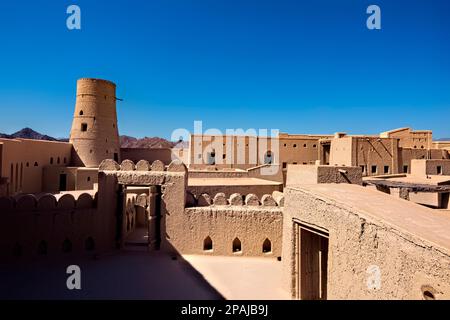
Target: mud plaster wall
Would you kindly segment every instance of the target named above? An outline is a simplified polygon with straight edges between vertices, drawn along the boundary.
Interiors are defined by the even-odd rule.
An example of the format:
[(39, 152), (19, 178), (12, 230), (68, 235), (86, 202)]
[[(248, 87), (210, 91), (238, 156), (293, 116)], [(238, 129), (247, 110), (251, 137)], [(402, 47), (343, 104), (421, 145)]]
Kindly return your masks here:
[[(411, 174), (419, 176), (432, 175), (439, 175), (437, 174), (446, 175), (450, 175), (450, 160), (412, 160), (411, 165)], [(440, 167), (441, 173), (438, 172), (438, 167)]]
[[(111, 250), (113, 246), (113, 233), (105, 232), (104, 226), (114, 222), (114, 215), (100, 214), (98, 208), (98, 202), (97, 198), (85, 193), (80, 195), (76, 198), (69, 193), (57, 199), (52, 195), (44, 195), (37, 199), (34, 195), (24, 195), (17, 198), (0, 198), (0, 211), (2, 215), (2, 224), (0, 224), (0, 261), (27, 261), (31, 259), (42, 259), (48, 257), (62, 256), (72, 254), (89, 254)], [(69, 242), (71, 247), (70, 252), (64, 252), (64, 241)], [(88, 247), (87, 242), (88, 238), (92, 238), (95, 247)], [(110, 196), (109, 202), (114, 198)], [(45, 254), (43, 249), (45, 246)]]
[[(343, 183), (362, 184), (362, 173), (360, 168), (358, 167), (331, 166), (299, 165), (288, 165), (288, 175), (286, 185), (289, 186), (293, 186), (303, 184), (330, 183)], [(340, 173), (339, 170), (345, 171), (347, 173)]]
[[(225, 207), (215, 206), (203, 207), (186, 208), (183, 217), (182, 225), (184, 241), (177, 246), (180, 251), (187, 254), (201, 254), (231, 256), (252, 256), (277, 257), (281, 256), (282, 226), (282, 212), (281, 208), (230, 206)], [(204, 241), (209, 235), (213, 244), (213, 249), (208, 251), (204, 251)], [(241, 241), (241, 252), (233, 252), (233, 242), (236, 237)], [(269, 239), (271, 243), (271, 252), (263, 253), (263, 244), (266, 239)]]
[[(358, 212), (327, 199), (319, 197), (302, 189), (288, 187), (285, 191), (285, 202), (283, 232), (283, 285), (288, 290), (293, 290), (293, 267), (294, 263), (293, 246), (293, 218), (327, 229), (329, 233), (328, 282), (328, 299), (422, 299), (422, 290), (423, 286), (431, 287), (437, 299), (450, 299), (450, 253), (437, 248), (418, 238), (385, 224), (381, 221), (365, 218)], [(381, 288), (377, 290), (369, 290), (367, 284), (367, 268), (372, 265), (377, 265), (381, 271)]]
[(274, 190), (282, 192), (283, 187), (280, 183), (279, 185), (236, 185), (202, 186), (188, 186), (188, 191), (197, 196), (206, 193), (213, 196), (218, 193), (224, 193), (228, 199), (233, 193), (239, 193), (242, 195), (254, 194), (261, 198), (265, 194), (272, 194)]

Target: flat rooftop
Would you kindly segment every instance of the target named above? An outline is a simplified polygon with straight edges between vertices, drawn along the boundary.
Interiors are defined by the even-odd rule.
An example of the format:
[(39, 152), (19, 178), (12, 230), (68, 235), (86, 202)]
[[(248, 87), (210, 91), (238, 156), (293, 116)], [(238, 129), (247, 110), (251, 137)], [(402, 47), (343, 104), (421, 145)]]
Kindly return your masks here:
[(420, 238), (446, 250), (450, 255), (450, 215), (446, 212), (427, 208), (418, 204), (389, 195), (372, 189), (350, 184), (318, 184), (316, 185), (306, 185), (291, 187), (288, 189), (300, 190), (318, 197), (332, 200), (338, 203), (340, 207), (356, 210), (362, 216), (371, 217), (384, 223), (389, 225), (398, 230)]
[(276, 186), (283, 184), (280, 182), (273, 181), (257, 178), (188, 178), (188, 186), (241, 186), (274, 185), (278, 185)]
[(385, 177), (381, 178), (373, 177), (365, 177), (364, 181), (365, 180), (379, 180), (377, 179), (391, 181), (408, 183), (415, 184), (426, 184), (433, 185), (450, 184), (450, 176), (440, 175), (429, 175), (428, 178), (425, 176), (408, 175), (406, 176), (400, 177), (396, 176), (392, 177)]

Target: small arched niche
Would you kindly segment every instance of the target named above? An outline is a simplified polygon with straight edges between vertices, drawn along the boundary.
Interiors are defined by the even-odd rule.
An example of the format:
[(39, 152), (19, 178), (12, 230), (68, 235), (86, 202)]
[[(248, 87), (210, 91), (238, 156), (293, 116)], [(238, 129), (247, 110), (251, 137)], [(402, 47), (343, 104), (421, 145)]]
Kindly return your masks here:
[(212, 251), (213, 249), (213, 244), (212, 240), (210, 236), (208, 236), (204, 239), (203, 244), (203, 250), (206, 251)]
[(242, 250), (241, 241), (237, 237), (233, 240), (232, 247), (233, 253), (238, 253), (242, 252)]
[(267, 238), (266, 238), (263, 243), (262, 250), (262, 252), (268, 254), (266, 253), (271, 253), (272, 251), (272, 246), (271, 241)]

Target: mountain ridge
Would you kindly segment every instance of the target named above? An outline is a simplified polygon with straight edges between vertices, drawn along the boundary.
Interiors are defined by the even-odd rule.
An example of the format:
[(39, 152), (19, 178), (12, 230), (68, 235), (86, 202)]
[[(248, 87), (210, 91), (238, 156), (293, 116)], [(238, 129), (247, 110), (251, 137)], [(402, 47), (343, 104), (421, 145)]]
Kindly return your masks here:
[[(163, 138), (157, 137), (151, 137), (137, 138), (125, 135), (123, 135), (119, 137), (120, 141), (121, 148), (171, 148), (177, 145), (177, 143), (169, 141)], [(59, 142), (67, 142), (70, 140), (67, 138), (55, 138), (38, 132), (30, 128), (26, 127), (12, 134), (0, 133), (0, 138), (13, 139), (19, 139), (17, 138), (26, 139), (39, 140)]]

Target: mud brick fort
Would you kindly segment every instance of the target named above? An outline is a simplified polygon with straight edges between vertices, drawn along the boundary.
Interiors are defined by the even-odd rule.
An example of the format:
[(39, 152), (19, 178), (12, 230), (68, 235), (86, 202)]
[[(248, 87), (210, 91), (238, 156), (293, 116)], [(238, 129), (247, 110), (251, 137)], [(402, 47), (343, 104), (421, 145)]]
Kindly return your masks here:
[[(450, 299), (450, 141), (433, 142), (432, 131), (402, 128), (373, 135), (349, 135), (343, 132), (319, 135), (281, 133), (276, 137), (191, 135), (189, 144), (169, 149), (142, 149), (120, 148), (116, 108), (116, 84), (106, 80), (82, 78), (78, 80), (75, 107), (69, 143), (21, 139), (0, 139), (0, 258), (3, 263), (18, 263), (66, 255), (100, 255), (135, 245), (145, 246), (148, 251), (160, 251), (180, 255), (186, 254), (246, 257), (255, 256), (278, 260), (283, 270), (282, 286), (293, 299)], [(367, 272), (374, 266), (382, 271), (382, 285), (372, 287), (367, 284)]]

